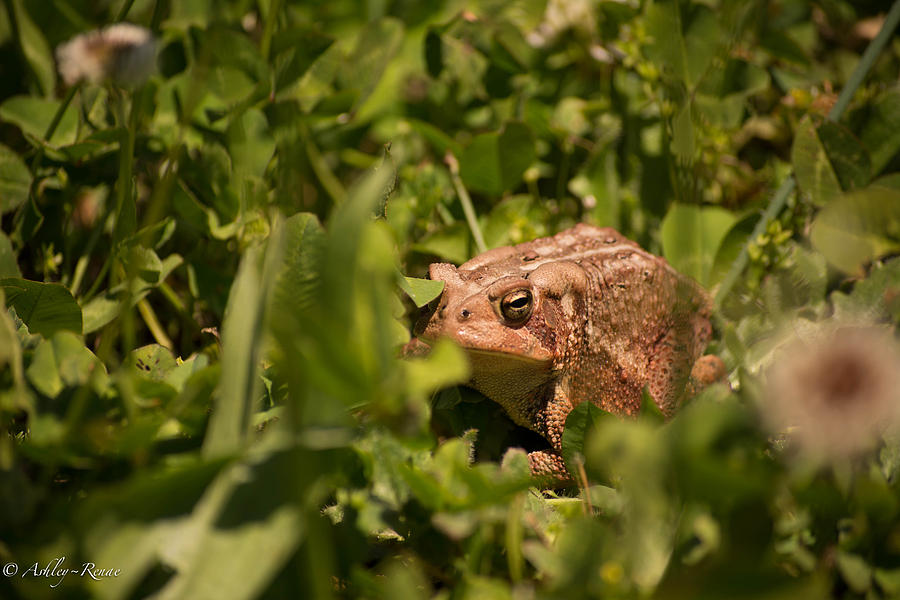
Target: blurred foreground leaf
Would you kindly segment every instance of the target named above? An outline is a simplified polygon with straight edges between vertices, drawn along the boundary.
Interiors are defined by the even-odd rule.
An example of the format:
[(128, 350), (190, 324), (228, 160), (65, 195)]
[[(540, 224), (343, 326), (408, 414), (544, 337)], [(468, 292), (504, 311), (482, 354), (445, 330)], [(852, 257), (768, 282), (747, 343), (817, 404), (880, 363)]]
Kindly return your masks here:
[(812, 225), (810, 236), (813, 246), (833, 265), (848, 274), (860, 274), (864, 265), (871, 260), (900, 249), (900, 177), (892, 176), (878, 180), (869, 186), (840, 196), (827, 205), (816, 217)]

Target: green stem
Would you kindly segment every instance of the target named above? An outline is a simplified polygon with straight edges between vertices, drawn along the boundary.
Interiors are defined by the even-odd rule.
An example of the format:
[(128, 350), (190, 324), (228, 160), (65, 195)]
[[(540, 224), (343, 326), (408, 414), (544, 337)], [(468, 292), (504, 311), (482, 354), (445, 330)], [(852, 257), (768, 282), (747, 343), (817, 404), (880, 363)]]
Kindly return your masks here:
[(452, 153), (448, 152), (445, 157), (445, 161), (449, 168), (453, 184), (458, 196), (467, 222), (479, 253), (485, 252), (487, 248), (478, 224), (472, 201), (463, 183), (459, 174), (459, 164), (457, 159)]
[(868, 72), (885, 46), (900, 22), (900, 0), (896, 0), (886, 17), (879, 32), (866, 49), (857, 66), (852, 73), (827, 118), (834, 121), (839, 119), (849, 104), (856, 90), (863, 81)]
[[(829, 120), (836, 121), (843, 115), (853, 96), (889, 39), (900, 22), (900, 0), (895, 0), (879, 32), (867, 48), (828, 115)], [(720, 286), (715, 297), (715, 305), (719, 307), (730, 293), (749, 262), (748, 246), (766, 230), (768, 223), (778, 215), (785, 205), (796, 185), (792, 175), (783, 182), (772, 199)]]
[(131, 8), (134, 3), (134, 0), (126, 0), (115, 19), (116, 23), (123, 21), (127, 15)]
[(69, 88), (66, 95), (56, 112), (47, 129), (44, 134), (43, 139), (48, 143), (55, 132), (65, 113), (75, 95), (81, 87), (81, 83), (79, 82)]
[(172, 350), (174, 346), (170, 338), (169, 338), (148, 301), (144, 298), (138, 302), (138, 309), (145, 323), (158, 344)]
[(332, 199), (336, 205), (341, 205), (346, 198), (346, 193), (340, 181), (334, 174), (328, 166), (312, 139), (311, 134), (304, 125), (301, 131), (304, 138), (305, 146), (305, 150), (311, 166), (320, 183)]
[(260, 51), (264, 60), (268, 61), (271, 48), (271, 44), (276, 28), (278, 15), (281, 9), (282, 0), (271, 0), (265, 24), (262, 38), (260, 44)]

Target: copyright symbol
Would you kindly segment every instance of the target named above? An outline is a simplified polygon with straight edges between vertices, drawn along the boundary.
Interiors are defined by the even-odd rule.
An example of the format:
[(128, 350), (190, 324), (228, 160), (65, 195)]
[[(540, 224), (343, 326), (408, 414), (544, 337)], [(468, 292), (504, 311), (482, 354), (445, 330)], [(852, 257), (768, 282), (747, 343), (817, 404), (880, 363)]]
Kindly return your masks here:
[(2, 570), (4, 576), (8, 577), (12, 577), (16, 575), (18, 571), (18, 567), (16, 563), (7, 563)]

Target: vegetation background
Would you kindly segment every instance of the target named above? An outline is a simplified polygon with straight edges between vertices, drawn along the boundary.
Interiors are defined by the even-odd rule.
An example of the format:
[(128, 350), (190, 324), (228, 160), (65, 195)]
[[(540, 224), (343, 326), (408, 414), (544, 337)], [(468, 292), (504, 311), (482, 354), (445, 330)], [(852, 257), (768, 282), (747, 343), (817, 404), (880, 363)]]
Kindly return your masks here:
[[(6, 308), (0, 317), (0, 564), (18, 567), (0, 579), (2, 598), (582, 598), (879, 598), (900, 597), (900, 436), (889, 431), (874, 449), (838, 451), (859, 419), (882, 420), (877, 408), (897, 369), (890, 341), (826, 335), (832, 322), (874, 324), (891, 333), (900, 315), (900, 189), (900, 38), (893, 34), (900, 12), (883, 1), (815, 0), (367, 0), (4, 0), (0, 18), (0, 287)], [(459, 349), (441, 343), (427, 359), (398, 360), (414, 309), (439, 292), (420, 278), (433, 260), (460, 263), (481, 250), (557, 232), (581, 221), (615, 227), (716, 293), (716, 351), (729, 365), (730, 381), (708, 389), (666, 424), (650, 413), (630, 422), (576, 410), (567, 428), (566, 456), (588, 476), (577, 489), (544, 493), (532, 487), (523, 451), (541, 443), (507, 421), (497, 407), (463, 386), (468, 368)], [(158, 72), (146, 81), (62, 84), (52, 50), (76, 35), (123, 20), (150, 28), (159, 43)], [(836, 430), (809, 414), (815, 456), (766, 425), (771, 406), (795, 400), (766, 373), (783, 364), (794, 387), (821, 391), (848, 407)], [(37, 575), (60, 558), (72, 569), (88, 562), (121, 574), (104, 578)], [(778, 353), (798, 331), (826, 343)], [(813, 376), (795, 378), (806, 356)]]

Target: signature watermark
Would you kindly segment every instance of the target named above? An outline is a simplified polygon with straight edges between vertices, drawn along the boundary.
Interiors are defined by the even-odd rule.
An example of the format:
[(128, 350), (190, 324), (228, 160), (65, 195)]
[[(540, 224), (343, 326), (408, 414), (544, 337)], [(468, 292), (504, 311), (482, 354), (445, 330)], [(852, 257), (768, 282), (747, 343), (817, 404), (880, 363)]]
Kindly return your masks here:
[(8, 578), (19, 577), (24, 578), (28, 577), (43, 578), (47, 579), (51, 588), (57, 588), (67, 576), (86, 577), (98, 581), (112, 577), (117, 577), (122, 573), (120, 568), (103, 568), (92, 562), (86, 562), (76, 567), (65, 566), (66, 556), (55, 558), (43, 565), (37, 562), (23, 567), (14, 562), (6, 563), (2, 568), (2, 575)]

